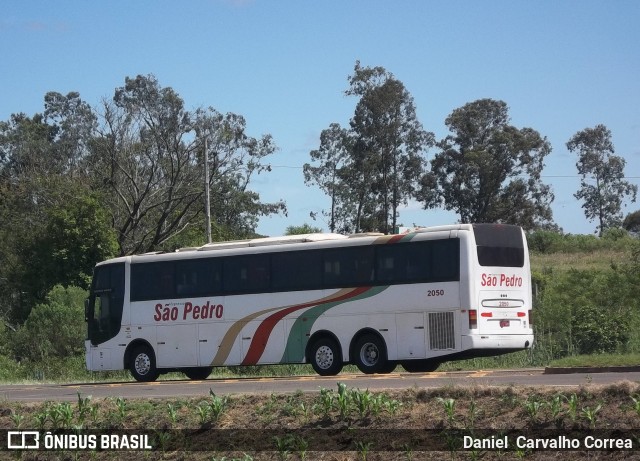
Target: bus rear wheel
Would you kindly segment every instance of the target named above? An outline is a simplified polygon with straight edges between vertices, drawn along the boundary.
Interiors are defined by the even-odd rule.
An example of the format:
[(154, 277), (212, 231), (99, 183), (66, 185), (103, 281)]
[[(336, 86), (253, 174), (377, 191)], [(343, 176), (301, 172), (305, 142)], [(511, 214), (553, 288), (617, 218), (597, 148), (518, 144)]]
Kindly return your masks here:
[(432, 359), (420, 359), (416, 360), (403, 361), (401, 364), (404, 369), (408, 372), (433, 372), (439, 367), (440, 363), (439, 361)]
[(337, 342), (329, 337), (318, 339), (312, 346), (309, 351), (309, 360), (315, 372), (322, 376), (335, 376), (341, 371), (343, 366), (341, 350)]
[(132, 352), (129, 364), (129, 370), (136, 381), (141, 382), (151, 382), (156, 380), (159, 375), (155, 362), (155, 355), (153, 351), (149, 346), (142, 345), (136, 347)]
[(358, 339), (354, 346), (353, 353), (354, 362), (360, 371), (366, 374), (381, 373), (388, 373), (392, 370), (391, 365), (387, 359), (387, 353), (385, 343), (379, 336), (371, 334), (366, 334)]
[(194, 380), (205, 380), (211, 374), (213, 367), (190, 367), (189, 368), (185, 368), (181, 370), (189, 379)]

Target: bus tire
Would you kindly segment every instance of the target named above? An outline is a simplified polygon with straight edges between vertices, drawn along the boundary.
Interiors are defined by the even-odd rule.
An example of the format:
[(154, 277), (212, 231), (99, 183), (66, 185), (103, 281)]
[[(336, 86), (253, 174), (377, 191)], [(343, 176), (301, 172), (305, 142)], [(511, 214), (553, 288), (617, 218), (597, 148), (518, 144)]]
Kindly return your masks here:
[(213, 369), (212, 367), (188, 367), (190, 368), (185, 368), (181, 370), (189, 379), (194, 380), (205, 380), (211, 373)]
[(321, 376), (335, 376), (341, 371), (343, 366), (341, 350), (338, 343), (330, 337), (325, 337), (315, 341), (309, 350), (309, 360), (315, 372)]
[(155, 355), (151, 347), (144, 345), (139, 345), (133, 350), (129, 364), (129, 370), (136, 381), (141, 382), (151, 382), (156, 380), (160, 374), (156, 367), (155, 359)]
[(387, 361), (387, 364), (385, 368), (380, 371), (380, 373), (387, 374), (388, 374), (394, 371), (398, 364), (397, 362), (393, 361)]
[(365, 334), (355, 342), (353, 350), (353, 361), (361, 372), (366, 374), (381, 373), (388, 373), (393, 369), (390, 369), (391, 364), (387, 361), (387, 355), (386, 346), (383, 340), (379, 336), (372, 334)]
[(402, 367), (408, 372), (412, 373), (415, 372), (433, 372), (439, 367), (440, 363), (439, 361), (432, 359), (420, 359), (416, 360), (410, 360), (401, 362)]

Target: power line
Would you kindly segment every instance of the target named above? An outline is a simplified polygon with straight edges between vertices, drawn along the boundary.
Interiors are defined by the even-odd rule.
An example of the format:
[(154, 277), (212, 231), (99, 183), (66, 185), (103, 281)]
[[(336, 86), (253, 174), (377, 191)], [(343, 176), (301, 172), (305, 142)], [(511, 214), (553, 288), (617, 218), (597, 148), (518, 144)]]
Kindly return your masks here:
[[(541, 178), (561, 178), (572, 179), (581, 178), (581, 175), (541, 175)], [(291, 169), (303, 169), (303, 166), (287, 165), (269, 165), (272, 169), (276, 168)], [(624, 176), (623, 179), (640, 179), (640, 176)]]

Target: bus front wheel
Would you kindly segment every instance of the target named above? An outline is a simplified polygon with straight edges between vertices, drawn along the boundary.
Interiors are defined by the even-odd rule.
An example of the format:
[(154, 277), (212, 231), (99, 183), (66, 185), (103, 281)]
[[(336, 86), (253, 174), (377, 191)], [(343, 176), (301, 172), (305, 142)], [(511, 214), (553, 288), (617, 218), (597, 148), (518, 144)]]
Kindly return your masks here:
[(343, 364), (340, 348), (337, 342), (330, 338), (326, 337), (320, 339), (314, 343), (309, 352), (309, 358), (312, 366), (315, 372), (322, 376), (332, 376), (336, 375), (342, 370)]
[(142, 345), (135, 348), (132, 353), (129, 365), (129, 370), (136, 381), (141, 382), (151, 382), (156, 380), (159, 375), (155, 362), (155, 355), (150, 347), (145, 345)]
[(353, 356), (354, 362), (360, 371), (366, 374), (381, 373), (388, 373), (393, 369), (389, 369), (391, 365), (387, 360), (387, 355), (385, 343), (379, 336), (371, 334), (366, 334), (357, 340), (354, 346), (354, 352)]

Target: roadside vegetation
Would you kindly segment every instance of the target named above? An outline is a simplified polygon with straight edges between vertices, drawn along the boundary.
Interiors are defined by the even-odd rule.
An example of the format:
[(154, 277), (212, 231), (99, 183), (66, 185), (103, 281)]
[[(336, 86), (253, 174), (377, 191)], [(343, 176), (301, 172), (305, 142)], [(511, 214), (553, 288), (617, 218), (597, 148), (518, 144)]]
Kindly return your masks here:
[[(99, 460), (128, 458), (178, 460), (344, 460), (485, 459), (549, 459), (559, 453), (516, 446), (516, 438), (523, 435), (526, 439), (566, 437), (579, 439), (582, 445), (587, 435), (596, 435), (598, 439), (609, 437), (635, 442), (631, 431), (640, 424), (640, 385), (626, 382), (604, 387), (587, 384), (562, 390), (515, 387), (450, 387), (377, 392), (349, 387), (339, 381), (333, 388), (319, 388), (317, 392), (307, 393), (217, 396), (213, 390), (201, 397), (142, 400), (118, 398), (97, 399), (78, 394), (76, 401), (33, 403), (0, 402), (0, 428), (9, 430), (24, 429), (82, 434), (147, 434), (153, 450), (135, 453), (102, 451), (95, 449), (42, 452), (16, 452), (14, 459), (33, 460), (89, 459)], [(509, 447), (489, 449), (463, 447), (463, 436), (509, 438)], [(606, 454), (608, 459), (625, 459), (632, 451), (617, 450), (606, 452), (587, 450), (561, 451), (562, 459), (576, 460)]]

